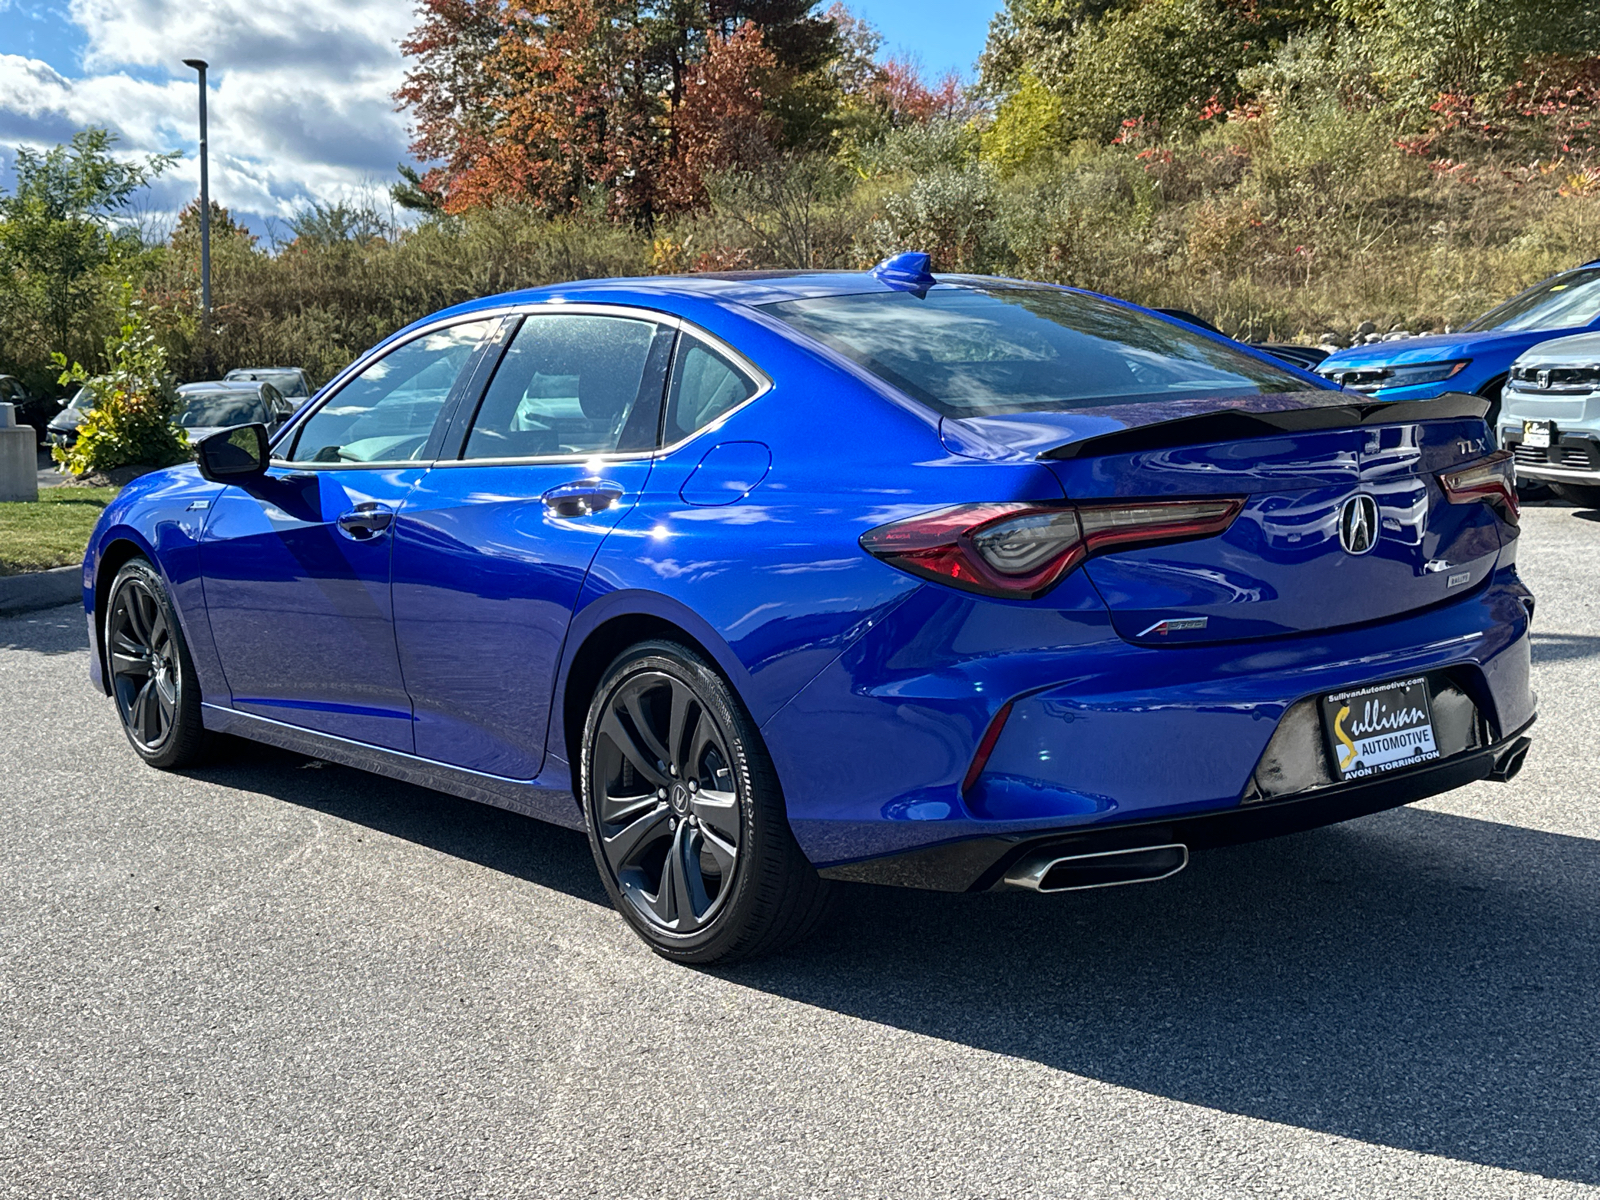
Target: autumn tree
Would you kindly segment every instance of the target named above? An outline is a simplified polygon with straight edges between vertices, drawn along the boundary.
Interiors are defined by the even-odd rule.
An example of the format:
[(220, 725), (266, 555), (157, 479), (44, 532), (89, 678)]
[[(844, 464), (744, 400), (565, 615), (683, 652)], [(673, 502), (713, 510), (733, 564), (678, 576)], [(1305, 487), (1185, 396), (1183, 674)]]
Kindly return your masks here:
[[(553, 213), (570, 212), (601, 194), (613, 216), (642, 223), (700, 193), (696, 178), (709, 164), (745, 161), (755, 139), (793, 145), (815, 128), (816, 86), (838, 46), (832, 17), (816, 14), (817, 0), (423, 0), (420, 23), (401, 47), (413, 64), (395, 99), (414, 117), (413, 153), (432, 167), (405, 175), (394, 196), (404, 205), (458, 212), (511, 199), (529, 201)], [(737, 117), (736, 126), (714, 136), (703, 127), (709, 111)]]
[(778, 67), (775, 55), (765, 46), (762, 32), (753, 22), (745, 22), (729, 38), (713, 31), (703, 57), (694, 65), (685, 82), (682, 100), (673, 117), (673, 154), (664, 172), (662, 199), (673, 208), (693, 208), (705, 203), (705, 179), (714, 172), (756, 165), (770, 155), (777, 122), (763, 111), (762, 79)]

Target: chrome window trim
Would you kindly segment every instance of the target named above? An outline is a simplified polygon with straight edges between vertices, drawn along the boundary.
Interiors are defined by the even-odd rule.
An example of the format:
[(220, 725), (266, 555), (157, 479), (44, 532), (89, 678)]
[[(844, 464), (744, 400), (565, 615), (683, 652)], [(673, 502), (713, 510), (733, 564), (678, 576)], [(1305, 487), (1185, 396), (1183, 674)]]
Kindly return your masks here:
[(413, 341), (441, 329), (482, 320), (539, 315), (595, 315), (648, 320), (694, 336), (728, 359), (757, 385), (750, 397), (713, 421), (676, 442), (646, 451), (578, 454), (488, 459), (445, 458), (392, 460), (370, 463), (313, 463), (271, 458), (268, 466), (286, 466), (297, 471), (392, 469), (418, 467), (439, 468), (528, 465), (546, 463), (643, 460), (670, 453), (721, 426), (731, 417), (772, 390), (775, 385), (769, 375), (726, 341), (675, 314), (634, 304), (553, 301), (503, 305), (445, 319), (419, 328), (407, 339), (370, 350), (334, 377), (300, 418), (278, 432), (286, 440), (371, 363)]
[[(372, 364), (421, 338), (444, 329), (480, 321), (501, 320), (512, 313), (510, 308), (500, 307), (440, 320), (419, 328), (403, 340), (383, 343), (357, 358), (320, 390), (305, 407), (299, 418), (285, 425), (274, 438), (274, 442), (292, 442), (298, 435), (299, 430), (336, 396), (355, 377)], [(300, 470), (357, 469), (406, 467), (431, 465), (432, 459), (385, 460), (371, 463), (325, 463), (299, 462), (277, 457), (275, 444), (269, 465), (280, 465)]]

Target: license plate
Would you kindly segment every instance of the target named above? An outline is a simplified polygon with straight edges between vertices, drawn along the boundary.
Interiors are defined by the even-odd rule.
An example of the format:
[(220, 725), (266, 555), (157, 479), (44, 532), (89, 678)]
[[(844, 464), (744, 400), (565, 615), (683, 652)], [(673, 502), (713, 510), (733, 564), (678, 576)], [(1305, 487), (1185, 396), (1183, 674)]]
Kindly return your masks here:
[(1554, 443), (1556, 435), (1553, 421), (1523, 421), (1523, 443), (1530, 447), (1547, 449)]
[(1432, 725), (1427, 680), (1421, 677), (1323, 696), (1321, 703), (1324, 727), (1337, 776), (1340, 781), (1363, 778), (1439, 758)]

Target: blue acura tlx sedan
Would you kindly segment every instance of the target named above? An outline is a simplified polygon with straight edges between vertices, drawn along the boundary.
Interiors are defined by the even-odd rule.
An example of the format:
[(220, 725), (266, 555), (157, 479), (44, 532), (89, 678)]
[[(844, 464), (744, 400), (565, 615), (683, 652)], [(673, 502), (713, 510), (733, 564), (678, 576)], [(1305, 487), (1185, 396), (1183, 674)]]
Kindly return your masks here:
[(956, 891), (1059, 891), (1161, 879), (1185, 867), (1191, 850), (1324, 825), (1517, 771), (1528, 748), (1531, 595), (1518, 578), (1515, 471), (1490, 444), (1480, 396), (1378, 403), (1195, 327), (1084, 291), (1001, 279), (928, 274), (926, 255), (901, 255), (866, 273), (761, 273), (578, 283), (491, 297), (422, 320), (360, 357), (270, 438), (262, 425), (225, 429), (198, 444), (198, 462), (141, 477), (104, 510), (83, 567), (94, 680), (113, 699), (134, 751), (156, 768), (195, 762), (211, 733), (235, 734), (585, 830), (610, 898), (652, 949), (683, 963), (725, 960), (775, 949), (814, 925), (837, 879)]

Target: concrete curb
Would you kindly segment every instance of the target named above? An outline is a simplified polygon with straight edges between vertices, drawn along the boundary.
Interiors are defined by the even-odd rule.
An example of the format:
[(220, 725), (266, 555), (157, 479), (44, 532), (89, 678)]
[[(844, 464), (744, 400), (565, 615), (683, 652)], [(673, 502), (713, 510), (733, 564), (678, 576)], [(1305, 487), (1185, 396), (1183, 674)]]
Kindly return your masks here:
[(79, 601), (82, 593), (82, 565), (71, 565), (44, 571), (10, 576), (0, 576), (0, 616), (8, 616), (20, 613), (55, 607)]

